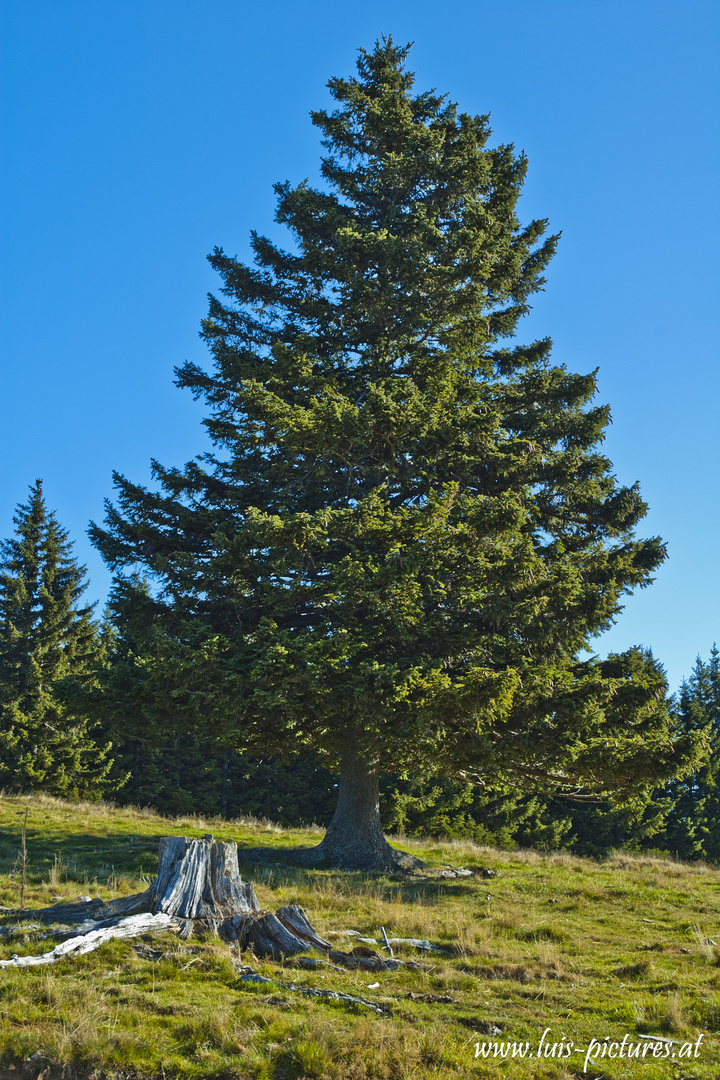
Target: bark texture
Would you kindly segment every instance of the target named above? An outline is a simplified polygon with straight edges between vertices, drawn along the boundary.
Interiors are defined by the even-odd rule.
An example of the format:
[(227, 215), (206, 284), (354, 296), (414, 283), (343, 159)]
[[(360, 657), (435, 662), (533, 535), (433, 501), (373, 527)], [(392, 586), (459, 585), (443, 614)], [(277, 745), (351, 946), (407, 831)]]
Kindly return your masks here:
[(151, 912), (156, 913), (162, 912), (192, 923), (192, 929), (201, 929), (219, 933), (225, 937), (237, 938), (237, 928), (247, 918), (260, 915), (261, 911), (251, 882), (243, 884), (239, 874), (236, 843), (217, 842), (209, 834), (202, 840), (192, 840), (182, 837), (163, 838), (160, 843), (157, 876), (151, 888)]
[(354, 742), (348, 742), (341, 759), (337, 806), (322, 843), (309, 854), (308, 862), (324, 863), (338, 868), (352, 870), (392, 870), (420, 868), (425, 864), (411, 855), (393, 848), (386, 840), (382, 829), (379, 804), (379, 769), (376, 762), (370, 762), (360, 754)]

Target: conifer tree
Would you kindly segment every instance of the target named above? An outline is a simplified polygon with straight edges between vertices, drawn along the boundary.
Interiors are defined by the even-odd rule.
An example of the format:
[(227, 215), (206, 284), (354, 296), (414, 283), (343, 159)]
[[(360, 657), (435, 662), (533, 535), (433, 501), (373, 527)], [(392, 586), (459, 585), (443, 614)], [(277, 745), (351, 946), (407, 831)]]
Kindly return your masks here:
[(81, 606), (81, 597), (86, 588), (85, 569), (75, 562), (68, 536), (46, 508), (40, 479), (31, 487), (28, 503), (19, 506), (14, 518), (15, 536), (2, 544), (0, 567), (0, 786), (8, 790), (41, 791), (55, 795), (92, 797), (102, 792), (111, 763), (106, 760), (109, 746), (98, 746), (90, 735), (89, 718), (77, 714), (64, 699), (63, 690), (71, 689), (73, 683), (86, 684), (93, 679), (101, 647), (98, 629), (92, 619), (92, 606)]
[(716, 862), (720, 860), (720, 652), (714, 644), (707, 662), (698, 657), (689, 680), (682, 685), (676, 707), (677, 723), (683, 732), (702, 741), (708, 752), (697, 768), (688, 775), (671, 781), (664, 794), (671, 807), (666, 825), (664, 838), (667, 849), (683, 858), (705, 858)]
[[(322, 186), (278, 184), (277, 220), (291, 235), (286, 249), (253, 233), (254, 267), (216, 250), (209, 260), (222, 279), (222, 298), (212, 297), (202, 333), (215, 359), (211, 374), (190, 363), (178, 371), (178, 385), (205, 399), (215, 452), (177, 469), (154, 464), (155, 492), (116, 475), (117, 503), (91, 535), (118, 577), (126, 626), (152, 625), (157, 649), (151, 656), (128, 655), (128, 678), (159, 715), (171, 669), (175, 695), (167, 724), (206, 722), (218, 739), (269, 752), (296, 746), (321, 753), (340, 770), (338, 808), (316, 857), (351, 868), (393, 866), (397, 858), (383, 838), (378, 811), (378, 775), (427, 772), (554, 790), (632, 785), (649, 772), (661, 777), (686, 758), (672, 743), (664, 695), (634, 676), (634, 657), (579, 661), (578, 656), (617, 616), (625, 592), (648, 583), (665, 554), (662, 541), (633, 536), (646, 508), (636, 486), (620, 487), (599, 448), (610, 411), (594, 404), (595, 374), (578, 375), (551, 363), (549, 339), (522, 345), (511, 340), (557, 244), (543, 219), (522, 225), (515, 211), (526, 173), (526, 157), (508, 145), (491, 147), (488, 117), (467, 115), (434, 91), (415, 94), (404, 49), (386, 39), (359, 55), (357, 78), (329, 80), (337, 109), (311, 114), (323, 137)], [(150, 576), (150, 593), (132, 583), (137, 567)]]

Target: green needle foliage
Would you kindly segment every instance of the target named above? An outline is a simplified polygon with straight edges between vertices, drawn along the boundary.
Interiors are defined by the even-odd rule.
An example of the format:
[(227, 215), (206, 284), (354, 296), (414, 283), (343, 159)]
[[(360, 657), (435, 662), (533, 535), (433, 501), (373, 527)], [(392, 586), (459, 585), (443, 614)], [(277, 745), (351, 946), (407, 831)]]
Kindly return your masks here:
[(163, 731), (206, 718), (216, 743), (275, 751), (312, 750), (344, 762), (343, 775), (366, 773), (438, 773), (554, 790), (629, 786), (682, 765), (690, 750), (673, 749), (663, 680), (638, 650), (602, 663), (577, 658), (618, 615), (624, 593), (647, 584), (666, 553), (660, 538), (636, 539), (635, 528), (647, 510), (636, 486), (621, 487), (600, 447), (610, 410), (592, 404), (597, 379), (551, 364), (549, 339), (522, 345), (511, 340), (557, 244), (544, 219), (522, 225), (516, 213), (527, 161), (509, 145), (490, 147), (488, 117), (465, 115), (437, 92), (414, 93), (405, 49), (385, 40), (359, 55), (357, 78), (329, 80), (337, 109), (311, 114), (323, 137), (322, 186), (277, 184), (277, 222), (289, 230), (287, 249), (253, 233), (254, 267), (216, 250), (209, 260), (223, 280), (222, 298), (212, 297), (202, 332), (215, 360), (212, 374), (186, 363), (177, 382), (208, 403), (206, 424), (217, 451), (177, 469), (154, 464), (155, 492), (116, 476), (117, 504), (92, 536), (117, 577), (113, 604), (124, 647), (125, 704), (116, 713)]
[(0, 788), (17, 791), (40, 791), (57, 795), (91, 797), (102, 793), (111, 763), (105, 759), (110, 746), (98, 746), (90, 735), (90, 721), (67, 703), (62, 692), (92, 683), (102, 649), (98, 630), (92, 619), (92, 606), (81, 606), (81, 597), (86, 588), (85, 571), (73, 558), (68, 535), (46, 509), (40, 480), (31, 487), (28, 503), (19, 507), (14, 518), (15, 536), (2, 544), (0, 566)]
[(716, 862), (720, 861), (720, 762), (717, 757), (720, 743), (720, 652), (714, 644), (707, 663), (698, 658), (689, 680), (682, 685), (676, 708), (678, 724), (690, 736), (702, 739), (711, 751), (698, 769), (688, 776), (672, 780), (664, 793), (671, 805), (664, 838), (668, 850), (679, 853), (683, 858), (705, 858)]

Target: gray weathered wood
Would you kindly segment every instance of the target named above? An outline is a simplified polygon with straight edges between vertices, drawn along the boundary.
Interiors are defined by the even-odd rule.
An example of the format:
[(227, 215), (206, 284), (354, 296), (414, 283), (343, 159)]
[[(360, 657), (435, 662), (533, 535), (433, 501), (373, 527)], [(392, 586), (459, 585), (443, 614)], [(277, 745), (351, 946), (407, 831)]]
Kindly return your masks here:
[(21, 909), (7, 910), (2, 913), (2, 919), (11, 921), (37, 920), (47, 923), (65, 923), (70, 924), (81, 923), (89, 919), (96, 920), (104, 920), (114, 918), (120, 918), (150, 910), (150, 903), (154, 894), (152, 886), (140, 893), (106, 902), (99, 899), (72, 903), (62, 903), (41, 909)]
[(69, 953), (88, 951), (73, 942), (101, 942), (111, 937), (128, 936), (135, 926), (147, 925), (147, 929), (172, 928), (184, 938), (201, 931), (218, 933), (224, 940), (244, 948), (251, 947), (257, 955), (284, 956), (315, 948), (326, 951), (331, 947), (315, 931), (299, 906), (282, 907), (277, 915), (262, 910), (256, 898), (252, 882), (242, 883), (238, 867), (237, 846), (234, 842), (218, 842), (209, 834), (202, 839), (167, 837), (160, 841), (157, 877), (144, 892), (104, 903), (96, 900), (73, 904), (60, 904), (36, 911), (4, 912), (4, 919), (36, 919), (48, 923), (80, 924), (75, 930), (62, 932), (67, 939), (52, 952), (36, 958), (19, 958), (28, 964), (49, 963)]
[(308, 942), (300, 938), (291, 930), (272, 912), (262, 913), (259, 917), (247, 921), (244, 927), (243, 947), (251, 947), (257, 955), (278, 958), (304, 951), (311, 947)]
[(288, 905), (277, 910), (277, 916), (284, 926), (300, 939), (306, 941), (307, 945), (323, 951), (329, 951), (332, 947), (330, 943), (318, 935), (308, 920), (304, 910), (299, 905)]
[(42, 954), (25, 956), (16, 956), (8, 960), (0, 961), (0, 968), (36, 966), (53, 963), (70, 955), (79, 955), (93, 951), (106, 941), (115, 938), (127, 938), (150, 932), (173, 929), (175, 920), (170, 916), (163, 913), (157, 914), (144, 913), (129, 916), (119, 920), (113, 926), (107, 926), (70, 937), (59, 944), (51, 951)]
[(216, 842), (212, 836), (208, 835), (202, 840), (192, 840), (182, 837), (169, 837), (160, 841), (158, 874), (153, 885), (152, 910), (219, 926), (228, 918), (261, 912), (252, 883), (243, 884), (240, 877), (237, 858), (237, 845), (233, 842)]

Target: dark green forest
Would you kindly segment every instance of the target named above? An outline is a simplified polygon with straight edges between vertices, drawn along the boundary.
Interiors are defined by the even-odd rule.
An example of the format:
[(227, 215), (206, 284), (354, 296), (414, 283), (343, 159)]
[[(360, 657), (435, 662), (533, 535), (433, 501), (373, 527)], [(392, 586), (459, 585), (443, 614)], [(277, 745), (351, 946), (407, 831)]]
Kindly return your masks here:
[[(407, 835), (470, 838), (479, 843), (508, 848), (567, 849), (579, 854), (598, 855), (616, 848), (668, 853), (684, 859), (720, 860), (718, 829), (720, 814), (717, 755), (720, 748), (720, 654), (714, 645), (708, 661), (698, 659), (691, 675), (669, 706), (679, 729), (702, 735), (706, 752), (701, 767), (683, 779), (656, 786), (649, 782), (621, 800), (574, 801), (566, 798), (524, 793), (506, 786), (485, 788), (444, 777), (421, 781), (387, 775), (381, 783), (381, 810), (385, 829)], [(334, 810), (337, 778), (314, 756), (300, 756), (290, 761), (212, 754), (210, 746), (194, 739), (150, 753), (137, 741), (115, 749), (120, 769), (132, 772), (131, 779), (113, 797), (116, 801), (156, 806), (168, 813), (198, 812), (233, 817), (248, 815), (264, 817), (284, 825), (327, 824)]]

